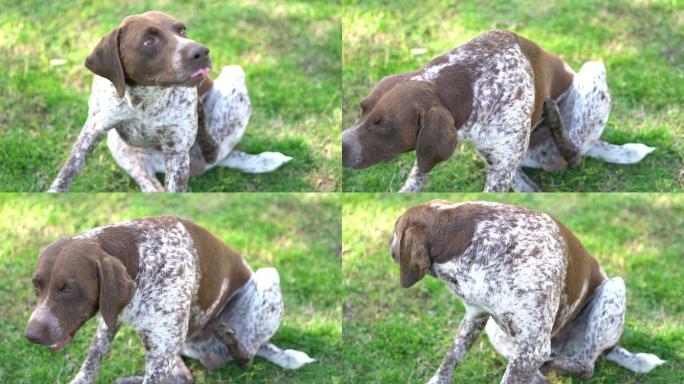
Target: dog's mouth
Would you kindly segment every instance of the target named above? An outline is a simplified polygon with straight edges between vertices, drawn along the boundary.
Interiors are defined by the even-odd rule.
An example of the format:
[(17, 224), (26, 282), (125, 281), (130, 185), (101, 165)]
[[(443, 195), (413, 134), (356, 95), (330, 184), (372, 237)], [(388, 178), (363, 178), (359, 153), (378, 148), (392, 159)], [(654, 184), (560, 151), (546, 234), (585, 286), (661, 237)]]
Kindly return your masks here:
[(206, 66), (208, 67), (201, 68), (194, 72), (189, 78), (189, 80), (196, 80), (201, 79), (207, 76), (211, 69), (211, 66)]
[(85, 321), (84, 319), (79, 319), (75, 323), (70, 332), (68, 332), (66, 336), (60, 341), (46, 347), (52, 351), (57, 351), (61, 349), (72, 341), (77, 331), (78, 331)]

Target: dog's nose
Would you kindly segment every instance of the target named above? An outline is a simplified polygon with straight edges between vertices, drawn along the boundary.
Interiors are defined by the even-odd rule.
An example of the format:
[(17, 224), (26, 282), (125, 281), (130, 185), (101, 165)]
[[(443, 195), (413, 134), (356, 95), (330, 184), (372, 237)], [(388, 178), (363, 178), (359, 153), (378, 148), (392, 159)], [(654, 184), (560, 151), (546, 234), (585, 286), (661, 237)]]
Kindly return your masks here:
[(191, 60), (197, 61), (201, 60), (205, 60), (208, 58), (209, 54), (209, 49), (201, 44), (197, 44), (197, 45), (191, 48), (188, 53)]
[(42, 341), (45, 333), (43, 327), (38, 324), (33, 323), (29, 323), (25, 330), (24, 335), (30, 342), (38, 344)]

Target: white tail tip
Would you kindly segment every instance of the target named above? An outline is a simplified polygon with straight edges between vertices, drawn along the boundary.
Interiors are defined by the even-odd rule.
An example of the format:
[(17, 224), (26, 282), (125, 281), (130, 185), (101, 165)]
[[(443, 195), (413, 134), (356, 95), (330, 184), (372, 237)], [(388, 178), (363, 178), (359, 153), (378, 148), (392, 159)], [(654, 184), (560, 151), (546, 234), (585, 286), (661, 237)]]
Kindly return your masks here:
[(283, 368), (295, 370), (306, 364), (316, 361), (303, 352), (289, 349), (283, 350), (270, 343), (268, 343), (261, 346), (257, 352), (258, 355), (263, 357), (275, 364)]
[(663, 364), (667, 362), (667, 361), (661, 359), (656, 355), (645, 353), (638, 353), (634, 354), (621, 347), (616, 347), (609, 353), (605, 357), (607, 360), (612, 361), (632, 371), (642, 373), (646, 373)]

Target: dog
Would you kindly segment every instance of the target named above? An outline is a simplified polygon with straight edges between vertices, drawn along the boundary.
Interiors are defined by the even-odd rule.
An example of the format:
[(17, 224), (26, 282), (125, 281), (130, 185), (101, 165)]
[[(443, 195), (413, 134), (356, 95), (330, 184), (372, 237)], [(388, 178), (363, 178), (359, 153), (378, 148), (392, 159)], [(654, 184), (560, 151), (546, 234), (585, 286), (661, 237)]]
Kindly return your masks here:
[[(64, 192), (69, 190), (73, 179), (82, 171), (88, 157), (106, 133), (108, 146), (115, 160), (136, 182), (143, 192), (167, 191), (172, 192), (186, 191), (189, 176), (198, 175), (216, 166), (226, 166), (252, 173), (271, 172), (292, 159), (278, 152), (266, 152), (256, 155), (246, 154), (235, 149), (245, 131), (251, 112), (251, 106), (245, 83), (245, 74), (239, 66), (225, 66), (216, 81), (212, 82), (208, 75), (212, 65), (207, 47), (187, 38), (185, 25), (169, 15), (155, 11), (127, 17), (113, 30), (100, 41), (85, 61), (85, 65), (94, 75), (87, 120), (65, 164), (49, 188), (49, 192)], [(164, 186), (156, 179), (155, 172), (166, 174)]]
[(268, 342), (279, 326), (283, 308), (278, 272), (272, 268), (262, 268), (253, 273), (243, 258), (207, 230), (189, 221), (174, 217), (162, 216), (138, 219), (93, 229), (77, 236), (61, 238), (47, 246), (41, 253), (32, 281), (38, 297), (38, 305), (31, 315), (25, 330), (25, 338), (55, 351), (70, 343), (83, 324), (99, 312), (101, 316), (86, 359), (71, 384), (95, 382), (101, 359), (107, 352), (121, 323), (133, 325), (144, 344), (146, 375), (120, 379), (116, 383), (187, 383), (193, 380), (180, 355), (198, 359), (208, 369), (218, 368), (233, 360), (241, 367), (247, 368), (255, 355), (259, 355), (284, 368), (295, 369), (313, 361), (306, 353), (293, 350), (282, 350)]
[[(641, 144), (612, 145), (600, 140), (611, 106), (604, 65), (599, 62), (587, 62), (577, 74), (558, 57), (545, 51), (533, 42), (512, 32), (496, 30), (485, 33), (431, 61), (419, 70), (385, 77), (360, 103), (362, 112), (358, 121), (343, 133), (343, 166), (358, 169), (395, 158), (400, 153), (416, 150), (416, 161), (407, 180), (398, 192), (416, 192), (421, 190), (431, 169), (451, 156), (459, 140), (472, 142), (478, 154), (487, 163), (486, 192), (525, 191), (538, 191), (539, 187), (522, 171), (521, 166), (540, 168), (549, 171), (566, 169), (570, 158), (570, 165), (577, 165), (582, 154), (614, 163), (627, 164), (638, 162), (655, 149)], [(548, 125), (549, 119), (564, 125), (563, 130), (554, 132)], [(544, 112), (552, 113), (552, 119), (544, 118)]]
[(411, 207), (396, 220), (390, 246), (391, 257), (400, 267), (400, 283), (403, 288), (411, 287), (427, 274), (444, 281), (451, 292), (463, 301), (466, 311), (457, 335), (439, 368), (428, 383), (450, 383), (453, 372), (481, 331), (485, 328), (493, 347), (509, 361), (501, 383), (548, 383), (542, 372), (556, 371), (587, 379), (592, 376), (596, 361), (601, 355), (635, 372), (647, 372), (665, 362), (651, 354), (633, 354), (618, 345), (624, 324), (626, 294), (623, 280), (619, 277), (608, 278), (600, 266), (571, 231), (558, 221), (543, 213), (516, 206), (484, 202), (470, 202), (454, 204), (442, 199)]

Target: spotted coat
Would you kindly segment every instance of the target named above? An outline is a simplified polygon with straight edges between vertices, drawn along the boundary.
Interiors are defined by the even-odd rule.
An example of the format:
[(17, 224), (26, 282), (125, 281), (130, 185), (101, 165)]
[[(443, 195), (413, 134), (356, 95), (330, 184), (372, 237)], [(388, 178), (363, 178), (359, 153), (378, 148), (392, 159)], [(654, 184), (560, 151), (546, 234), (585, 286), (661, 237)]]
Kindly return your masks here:
[[(241, 287), (237, 288), (223, 309), (217, 307), (229, 285), (237, 283), (225, 279), (213, 303), (203, 310), (199, 303), (201, 272), (199, 266), (198, 244), (194, 243), (186, 222), (174, 217), (156, 217), (129, 221), (93, 229), (72, 239), (97, 239), (105, 233), (118, 230), (134, 231), (139, 258), (135, 280), (135, 294), (118, 316), (117, 327), (123, 324), (131, 325), (142, 340), (145, 350), (145, 375), (119, 379), (119, 383), (163, 383), (172, 378), (186, 377), (186, 383), (192, 379), (179, 354), (216, 363), (211, 369), (240, 358), (251, 361), (252, 357), (258, 354), (285, 368), (295, 369), (314, 360), (301, 351), (281, 350), (267, 342), (278, 328), (283, 311), (283, 305), (277, 270), (270, 268), (260, 269)], [(101, 319), (86, 358), (72, 384), (93, 383), (96, 377), (102, 357), (107, 353), (116, 332)], [(242, 347), (244, 356), (240, 356), (220, 342), (220, 336), (215, 332), (218, 328), (232, 333), (233, 341)], [(202, 348), (212, 344), (213, 350)]]
[[(540, 369), (546, 372), (552, 370), (586, 378), (592, 375), (595, 361), (606, 352), (618, 363), (630, 369), (639, 366), (645, 372), (662, 363), (656, 356), (645, 354), (632, 354), (617, 345), (624, 325), (625, 299), (624, 282), (619, 278), (608, 279), (592, 258), (562, 224), (543, 213), (519, 207), (495, 203), (475, 202), (455, 204), (440, 199), (409, 209), (397, 222), (391, 243), (393, 258), (400, 262), (402, 271), (413, 268), (404, 258), (416, 259), (415, 237), (425, 239), (430, 260), (421, 266), (426, 273), (443, 281), (451, 292), (463, 301), (466, 311), (455, 339), (430, 383), (450, 383), (453, 372), (485, 325), (491, 342), (509, 361), (501, 383), (542, 383), (545, 379)], [(426, 231), (424, 235), (407, 238), (416, 227)]]

